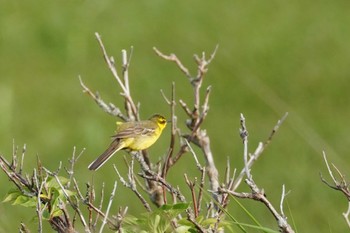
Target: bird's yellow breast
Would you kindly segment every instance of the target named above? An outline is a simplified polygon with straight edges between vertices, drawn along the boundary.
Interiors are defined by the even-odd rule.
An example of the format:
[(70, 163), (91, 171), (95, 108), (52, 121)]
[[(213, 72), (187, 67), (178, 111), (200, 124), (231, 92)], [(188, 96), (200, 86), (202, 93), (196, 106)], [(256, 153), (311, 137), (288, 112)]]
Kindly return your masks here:
[(156, 129), (156, 131), (154, 134), (148, 135), (142, 135), (136, 136), (138, 137), (124, 139), (125, 141), (126, 148), (133, 150), (142, 150), (146, 149), (151, 146), (156, 142), (159, 137), (161, 133), (161, 131), (160, 129)]

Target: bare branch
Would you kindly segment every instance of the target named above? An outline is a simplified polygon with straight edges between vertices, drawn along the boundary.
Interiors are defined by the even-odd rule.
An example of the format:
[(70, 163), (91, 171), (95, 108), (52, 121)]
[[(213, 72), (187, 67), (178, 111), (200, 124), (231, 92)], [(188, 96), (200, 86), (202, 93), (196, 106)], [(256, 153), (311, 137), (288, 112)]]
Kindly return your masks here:
[(196, 178), (194, 182), (190, 181), (189, 180), (186, 173), (184, 175), (186, 183), (190, 189), (192, 197), (192, 201), (193, 205), (194, 213), (195, 218), (197, 218), (199, 213), (198, 210), (198, 208), (196, 196), (194, 188), (196, 183)]
[(115, 193), (117, 186), (117, 181), (115, 181), (113, 190), (110, 196), (110, 198), (107, 208), (106, 213), (103, 220), (101, 227), (99, 232), (102, 233), (104, 227), (107, 222), (108, 217), (111, 206), (115, 195)]
[(244, 147), (244, 152), (243, 156), (244, 160), (244, 167), (246, 175), (248, 179), (251, 179), (251, 176), (248, 163), (248, 132), (245, 123), (245, 119), (242, 113), (241, 112), (240, 120), (241, 124), (240, 135), (243, 141)]
[(128, 90), (126, 89), (125, 85), (120, 78), (117, 72), (117, 70), (114, 64), (114, 59), (111, 57), (109, 57), (103, 43), (100, 35), (96, 32), (95, 31), (95, 35), (98, 42), (100, 46), (105, 60), (114, 77), (117, 81), (119, 85), (122, 89), (125, 94), (128, 94)]
[(201, 171), (202, 169), (203, 171), (203, 168), (199, 162), (199, 161), (196, 154), (191, 146), (188, 141), (188, 140), (185, 139), (185, 142), (189, 149), (189, 150), (193, 156), (195, 160), (197, 168)]
[(106, 104), (100, 97), (97, 93), (95, 94), (84, 84), (81, 77), (79, 75), (78, 79), (79, 77), (80, 84), (83, 89), (83, 92), (88, 94), (97, 104), (102, 110), (111, 115), (114, 116), (118, 117), (123, 120), (126, 121), (128, 118), (122, 114), (121, 110), (113, 105), (114, 104)]
[(269, 137), (268, 138), (265, 142), (264, 144), (264, 148), (271, 142), (273, 137), (278, 130), (282, 124), (286, 119), (288, 115), (288, 112), (286, 112), (280, 120), (278, 120), (277, 124), (276, 124), (271, 132)]
[(350, 213), (350, 202), (348, 202), (348, 208), (346, 212), (342, 214), (344, 215), (343, 216), (345, 219), (349, 228), (350, 228), (350, 221), (349, 217)]
[(21, 161), (20, 165), (19, 174), (22, 174), (24, 159), (24, 158), (26, 151), (26, 144), (23, 145), (22, 154)]
[[(127, 55), (127, 54), (126, 50), (122, 50), (122, 56), (123, 78), (126, 92), (123, 94), (127, 96), (126, 98), (132, 100), (130, 92), (129, 81), (129, 77), (128, 68), (129, 68), (132, 55), (133, 51), (133, 47), (131, 47), (130, 56), (128, 60)], [(135, 107), (133, 103), (134, 102), (126, 101), (126, 105), (125, 108), (128, 112), (128, 114), (129, 118), (134, 119), (135, 116), (138, 121), (139, 118), (138, 111), (138, 107), (135, 108), (137, 109), (134, 109)]]
[[(58, 201), (58, 207), (63, 213), (64, 221), (66, 225), (65, 228), (65, 232), (73, 232), (73, 226), (71, 221), (70, 218), (68, 211), (64, 202), (59, 198)], [(90, 232), (89, 229), (84, 229), (88, 231), (85, 232)]]
[(179, 102), (186, 114), (190, 117), (192, 117), (192, 111), (191, 110), (184, 101), (180, 99)]
[(77, 155), (79, 156), (75, 156), (76, 152), (76, 148), (74, 145), (73, 150), (72, 157), (69, 161), (69, 162), (71, 165), (70, 169), (65, 169), (67, 173), (69, 176), (69, 180), (66, 186), (67, 190), (69, 188), (73, 178), (74, 174), (74, 166), (77, 161), (84, 152), (85, 150), (85, 148), (83, 148), (81, 152)]
[(177, 126), (177, 119), (175, 113), (175, 108), (176, 104), (175, 97), (175, 84), (173, 81), (172, 86), (172, 88), (171, 101), (170, 101), (166, 98), (164, 94), (163, 95), (164, 98), (170, 107), (171, 111), (171, 133), (169, 147), (168, 152), (163, 165), (161, 177), (165, 178), (169, 169), (172, 165), (173, 161), (172, 160), (175, 144), (176, 136), (176, 132), (178, 131)]
[(39, 178), (38, 178), (36, 169), (34, 169), (34, 173), (33, 177), (37, 190), (37, 203), (36, 210), (38, 218), (38, 232), (42, 233), (42, 218), (44, 210), (46, 209), (47, 203), (45, 203), (45, 207), (44, 208), (40, 208), (42, 204), (40, 195), (41, 197), (43, 187), (46, 183), (48, 176), (47, 174), (44, 179), (44, 180), (39, 183)]
[(199, 233), (205, 233), (207, 232), (196, 220), (191, 214), (188, 214), (188, 218), (187, 219), (192, 223), (193, 223)]
[[(272, 131), (270, 135), (265, 143), (259, 143), (258, 146), (253, 154), (252, 154), (247, 162), (248, 170), (252, 167), (254, 163), (260, 156), (269, 144), (271, 141), (273, 137), (280, 127), (285, 120), (288, 115), (288, 113), (285, 113), (283, 117), (279, 120), (278, 121), (276, 125), (274, 126)], [(243, 168), (236, 179), (235, 180), (232, 186), (231, 190), (234, 191), (237, 189), (243, 179), (243, 178), (246, 173), (246, 168)]]
[[(254, 179), (245, 179), (246, 182), (252, 191), (251, 193), (239, 193), (231, 190), (220, 188), (219, 192), (222, 193), (227, 193), (236, 197), (241, 198), (246, 198), (258, 201), (263, 203), (268, 209), (272, 214), (276, 220), (281, 232), (288, 233), (294, 233), (294, 231), (289, 224), (288, 225), (287, 219), (283, 214), (279, 214), (278, 212), (267, 198), (263, 189), (259, 189), (258, 187), (253, 180)], [(279, 205), (283, 205), (283, 201), (285, 197), (285, 193), (282, 192), (281, 204)]]
[(350, 200), (350, 191), (349, 186), (344, 176), (337, 167), (333, 164), (332, 165), (333, 167), (337, 172), (340, 178), (340, 181), (337, 180), (333, 174), (332, 170), (329, 165), (327, 160), (325, 152), (323, 152), (323, 156), (328, 170), (329, 174), (333, 181), (334, 185), (335, 186), (333, 186), (326, 181), (322, 176), (322, 174), (320, 174), (322, 182), (323, 182), (330, 187), (336, 190), (338, 190), (342, 192), (346, 197), (348, 200), (349, 202)]
[(159, 57), (160, 57), (166, 60), (175, 62), (181, 71), (190, 79), (192, 78), (189, 72), (189, 71), (181, 62), (177, 57), (175, 54), (166, 55), (161, 52), (155, 47), (153, 47), (153, 49)]
[[(219, 185), (218, 176), (218, 172), (215, 165), (213, 155), (210, 146), (210, 140), (206, 132), (207, 131), (200, 128), (209, 110), (209, 98), (211, 91), (210, 87), (207, 88), (202, 108), (200, 110), (201, 103), (200, 92), (204, 75), (207, 71), (207, 66), (213, 59), (217, 50), (217, 46), (210, 58), (206, 59), (204, 51), (201, 58), (194, 54), (194, 56), (197, 66), (197, 76), (193, 77), (178, 58), (176, 55), (172, 54), (168, 56), (161, 53), (158, 49), (154, 48), (157, 55), (166, 60), (175, 62), (179, 68), (189, 79), (191, 86), (192, 84), (194, 97), (193, 111), (184, 101), (180, 100), (180, 104), (190, 119), (186, 120), (186, 125), (191, 131), (190, 133), (182, 136), (190, 143), (193, 143), (202, 149), (203, 154), (206, 161), (206, 169), (209, 179), (211, 190), (215, 191), (218, 190)], [(173, 164), (167, 164), (170, 166), (176, 163), (188, 149), (188, 144), (182, 144), (179, 150), (172, 160)], [(213, 194), (216, 201), (220, 202), (219, 198), (215, 192)]]
[(198, 212), (200, 213), (202, 209), (201, 206), (203, 197), (203, 193), (205, 182), (205, 178), (206, 170), (204, 166), (201, 172), (201, 178), (199, 188), (198, 199), (197, 204), (198, 202)]
[(134, 165), (134, 159), (133, 161), (132, 159), (130, 167), (128, 164), (128, 181), (127, 183), (123, 177), (122, 177), (117, 168), (115, 165), (113, 165), (116, 172), (122, 184), (126, 187), (131, 189), (136, 195), (140, 200), (143, 205), (148, 212), (151, 212), (152, 210), (150, 206), (143, 196), (140, 193), (137, 189), (136, 185), (135, 180), (133, 169)]
[(19, 232), (22, 233), (30, 233), (30, 231), (23, 222), (20, 224), (20, 227)]
[(344, 194), (348, 201), (348, 209), (343, 215), (350, 229), (350, 221), (349, 217), (350, 213), (350, 192), (349, 185), (345, 179), (345, 177), (340, 171), (333, 163), (332, 165), (333, 167), (336, 171), (337, 172), (340, 179), (341, 180), (337, 180), (333, 174), (332, 170), (328, 162), (326, 155), (326, 154), (323, 150), (323, 156), (325, 163), (327, 167), (328, 172), (334, 184), (333, 185), (326, 181), (323, 177), (321, 173), (320, 174), (321, 181), (327, 185), (329, 187), (335, 190), (341, 191)]
[[(272, 214), (276, 220), (281, 232), (290, 232), (288, 233), (295, 232), (288, 223), (283, 210), (283, 203), (286, 196), (285, 189), (284, 184), (282, 187), (282, 192), (280, 204), (280, 214), (278, 212), (267, 198), (263, 189), (260, 189), (255, 183), (249, 170), (254, 160), (251, 160), (257, 158), (262, 152), (267, 144), (260, 143), (254, 154), (253, 154), (248, 161), (248, 133), (244, 116), (241, 113), (240, 120), (240, 124), (241, 126), (240, 131), (240, 135), (243, 141), (244, 147), (244, 151), (243, 155), (244, 159), (244, 167), (235, 182), (236, 183), (232, 183), (232, 179), (228, 184), (228, 189), (219, 188), (219, 193), (228, 194), (241, 198), (247, 198), (258, 201), (262, 202), (268, 209)], [(244, 175), (248, 176), (245, 181), (251, 189), (251, 193), (238, 193), (234, 191), (238, 186), (241, 180)], [(267, 141), (271, 141), (272, 136), (273, 136), (286, 116), (286, 114), (282, 119), (278, 121), (271, 134)], [(227, 196), (224, 196), (221, 206), (226, 207), (227, 203), (228, 203)]]
[(283, 183), (282, 187), (282, 191), (280, 205), (280, 212), (283, 218), (284, 217), (285, 219), (285, 215), (283, 209), (283, 205), (285, 197), (291, 192), (289, 190), (286, 194), (285, 190), (285, 186)]

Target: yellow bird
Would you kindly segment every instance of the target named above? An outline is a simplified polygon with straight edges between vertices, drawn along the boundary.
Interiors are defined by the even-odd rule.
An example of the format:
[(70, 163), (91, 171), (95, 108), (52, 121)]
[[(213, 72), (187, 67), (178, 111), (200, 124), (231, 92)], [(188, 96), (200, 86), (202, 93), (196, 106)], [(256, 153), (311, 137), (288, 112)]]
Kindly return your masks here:
[(144, 150), (148, 148), (155, 143), (160, 136), (168, 121), (162, 115), (156, 114), (147, 120), (131, 122), (117, 123), (118, 126), (116, 131), (116, 135), (112, 136), (113, 140), (109, 147), (95, 160), (88, 166), (88, 170), (97, 170), (110, 158), (118, 151), (124, 149), (128, 149), (134, 151)]

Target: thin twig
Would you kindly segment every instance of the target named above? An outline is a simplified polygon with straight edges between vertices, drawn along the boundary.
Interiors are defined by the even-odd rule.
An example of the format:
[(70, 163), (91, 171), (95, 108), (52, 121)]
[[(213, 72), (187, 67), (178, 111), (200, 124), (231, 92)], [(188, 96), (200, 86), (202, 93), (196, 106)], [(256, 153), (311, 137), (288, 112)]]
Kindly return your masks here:
[[(285, 120), (288, 115), (288, 113), (285, 113), (283, 117), (279, 120), (278, 121), (276, 125), (274, 126), (272, 131), (270, 135), (265, 143), (260, 142), (254, 153), (252, 154), (247, 162), (248, 170), (252, 167), (254, 163), (260, 156), (269, 144), (276, 133), (282, 124)], [(234, 191), (236, 190), (242, 181), (244, 176), (245, 174), (246, 176), (246, 168), (243, 168), (240, 173), (239, 173), (232, 186), (231, 190)]]
[(107, 222), (107, 220), (111, 206), (115, 195), (115, 193), (117, 186), (117, 181), (115, 181), (113, 190), (110, 196), (110, 198), (107, 208), (104, 219), (103, 220), (101, 227), (99, 232), (102, 233), (104, 227)]
[(332, 179), (334, 183), (335, 184), (337, 184), (338, 183), (333, 174), (332, 170), (329, 165), (328, 162), (328, 160), (327, 160), (325, 152), (323, 150), (323, 156), (325, 163), (327, 167), (327, 169), (329, 173), (329, 174)]
[[(128, 115), (128, 116), (132, 121), (134, 117), (138, 120), (138, 111), (136, 105), (135, 105), (133, 100), (130, 95), (130, 93), (126, 86), (130, 85), (129, 84), (125, 84), (121, 79), (118, 74), (117, 70), (114, 64), (114, 60), (109, 57), (103, 43), (100, 35), (96, 32), (95, 35), (101, 48), (104, 58), (115, 79), (116, 79), (119, 85), (123, 91), (122, 96), (124, 96), (124, 97), (126, 101), (127, 108), (131, 109), (127, 109)], [(127, 79), (123, 81), (128, 81), (128, 79)]]
[(203, 233), (207, 232), (196, 220), (193, 216), (192, 218), (192, 214), (188, 213), (188, 217), (187, 219), (192, 223), (193, 223), (197, 230), (197, 232)]
[(338, 174), (338, 175), (340, 178), (340, 180), (337, 180), (333, 174), (332, 170), (328, 162), (326, 155), (326, 154), (323, 150), (323, 156), (325, 163), (327, 167), (328, 172), (334, 184), (334, 185), (331, 184), (324, 179), (321, 173), (320, 174), (321, 181), (327, 185), (329, 187), (335, 190), (341, 191), (344, 194), (348, 201), (348, 209), (343, 215), (350, 229), (350, 221), (349, 217), (350, 213), (350, 191), (348, 182), (346, 181), (344, 176), (337, 167), (333, 164), (332, 165)]
[(350, 202), (348, 202), (348, 207), (347, 211), (343, 213), (343, 216), (345, 219), (349, 228), (350, 228), (350, 222), (349, 218), (350, 212)]
[(84, 147), (81, 152), (80, 152), (77, 157), (76, 154), (76, 148), (74, 145), (73, 150), (72, 157), (69, 161), (69, 162), (71, 165), (69, 169), (65, 168), (66, 171), (69, 176), (69, 180), (66, 185), (66, 187), (68, 190), (70, 186), (74, 175), (74, 166), (75, 164), (83, 153), (84, 153), (85, 149)]
[(95, 36), (99, 44), (103, 54), (105, 60), (108, 66), (108, 67), (111, 71), (113, 75), (117, 81), (119, 85), (122, 89), (125, 94), (129, 93), (128, 92), (128, 91), (125, 86), (125, 85), (120, 78), (115, 67), (114, 63), (114, 59), (108, 56), (107, 52), (105, 48), (100, 35), (98, 34), (100, 33), (95, 32)]
[(169, 169), (172, 165), (173, 161), (172, 160), (175, 144), (176, 133), (177, 129), (177, 119), (175, 113), (175, 108), (176, 104), (175, 97), (175, 84), (173, 81), (172, 86), (172, 90), (171, 101), (168, 100), (163, 92), (163, 97), (170, 107), (171, 111), (171, 133), (169, 147), (168, 152), (163, 165), (161, 177), (165, 178)]
[(113, 116), (114, 116), (118, 117), (124, 121), (127, 121), (128, 119), (127, 117), (123, 115), (120, 109), (116, 107), (112, 104), (109, 104), (105, 103), (97, 93), (95, 94), (84, 84), (81, 77), (79, 75), (78, 79), (79, 77), (80, 84), (83, 89), (83, 92), (88, 94), (97, 104), (100, 108), (101, 108), (107, 113)]
[(121, 183), (126, 187), (131, 189), (140, 200), (141, 202), (148, 212), (151, 212), (152, 210), (150, 206), (143, 196), (140, 193), (137, 189), (135, 181), (135, 179), (133, 171), (134, 159), (133, 161), (132, 159), (130, 167), (128, 164), (128, 181), (127, 183), (123, 177), (122, 177), (117, 168), (114, 163), (114, 165), (113, 165), (116, 172), (119, 178)]
[(204, 166), (201, 171), (201, 178), (199, 188), (197, 203), (198, 203), (198, 213), (202, 212), (201, 211), (201, 206), (203, 197), (203, 193), (205, 181), (205, 178), (206, 170)]
[(285, 218), (286, 218), (284, 213), (283, 206), (284, 200), (286, 196), (291, 192), (289, 190), (286, 194), (285, 190), (285, 186), (283, 183), (282, 187), (282, 191), (280, 205), (280, 212), (282, 217)]
[(240, 131), (240, 135), (243, 141), (244, 147), (244, 152), (243, 156), (244, 160), (244, 165), (245, 173), (248, 179), (251, 179), (251, 176), (248, 164), (248, 135), (249, 135), (246, 127), (245, 118), (243, 114), (241, 113), (240, 117), (241, 127)]
[(44, 169), (48, 174), (54, 177), (56, 181), (59, 185), (65, 197), (74, 210), (75, 210), (79, 217), (82, 224), (83, 224), (85, 231), (86, 232), (90, 232), (90, 231), (87, 224), (85, 219), (81, 211), (78, 207), (72, 200), (69, 194), (68, 194), (66, 189), (62, 184), (58, 176), (57, 177), (58, 171), (59, 171), (61, 167), (61, 162), (60, 165), (57, 171), (56, 172), (52, 172), (45, 168)]
[(182, 72), (189, 78), (191, 78), (191, 76), (188, 69), (185, 67), (177, 57), (175, 54), (171, 53), (170, 55), (166, 55), (161, 52), (155, 47), (153, 47), (153, 49), (159, 57), (160, 57), (166, 60), (175, 62)]
[(203, 168), (199, 162), (199, 161), (196, 154), (193, 149), (189, 143), (187, 139), (185, 139), (185, 142), (187, 146), (189, 149), (189, 150), (194, 158), (196, 163), (197, 168), (201, 171), (203, 170)]
[(48, 177), (47, 174), (43, 181), (40, 182), (40, 185), (39, 183), (39, 179), (37, 175), (36, 169), (34, 169), (34, 174), (33, 176), (36, 187), (38, 191), (37, 192), (37, 203), (36, 210), (38, 218), (38, 232), (42, 233), (42, 222), (43, 212), (45, 211), (47, 203), (46, 202), (44, 208), (41, 208), (42, 203), (41, 201), (41, 197), (43, 186), (47, 184), (46, 183)]
[[(126, 96), (130, 96), (130, 100), (131, 98), (131, 94), (129, 84), (129, 74), (128, 69), (130, 65), (131, 58), (133, 50), (133, 47), (131, 47), (131, 50), (129, 59), (128, 59), (126, 50), (123, 49), (122, 52), (122, 66), (123, 70), (122, 71), (123, 79), (125, 87), (126, 92), (124, 93)], [(125, 109), (127, 110), (127, 114), (130, 120), (135, 120), (135, 118), (138, 120), (139, 120), (138, 110), (133, 112), (134, 105), (133, 107), (132, 104), (134, 103), (127, 101), (126, 101), (125, 105), (126, 103)], [(136, 117), (135, 115), (136, 112)]]
[(271, 142), (273, 137), (278, 130), (282, 124), (286, 119), (289, 113), (287, 111), (280, 120), (279, 119), (276, 125), (275, 125), (268, 138), (265, 142), (264, 144), (264, 148)]
[[(214, 57), (217, 51), (217, 46), (208, 60), (203, 52), (201, 57), (194, 55), (194, 58), (197, 64), (197, 76), (192, 76), (187, 68), (182, 63), (175, 54), (165, 55), (156, 48), (154, 49), (158, 56), (169, 61), (175, 62), (178, 67), (188, 78), (193, 88), (194, 99), (193, 110), (182, 100), (179, 101), (186, 114), (191, 118), (186, 121), (187, 127), (192, 131), (188, 134), (182, 136), (188, 140), (188, 142), (193, 143), (202, 149), (203, 154), (206, 161), (206, 169), (208, 176), (211, 189), (215, 191), (219, 188), (218, 173), (214, 161), (213, 155), (210, 146), (210, 141), (209, 137), (206, 133), (206, 131), (200, 128), (208, 113), (209, 107), (209, 98), (211, 91), (210, 87), (207, 88), (203, 103), (201, 103), (200, 92), (203, 80), (206, 73), (208, 64), (210, 64)], [(172, 159), (172, 163), (167, 166), (171, 166), (177, 162), (188, 149), (188, 144), (182, 144), (179, 150)], [(220, 202), (220, 198), (214, 191), (213, 196), (216, 201)], [(200, 109), (201, 104), (202, 104), (202, 108)]]
[(19, 232), (22, 233), (30, 233), (30, 231), (23, 222), (21, 222)]
[(139, 162), (141, 166), (144, 173), (140, 173), (139, 175), (147, 180), (152, 180), (160, 183), (166, 187), (169, 191), (170, 192), (176, 195), (177, 198), (182, 202), (186, 202), (186, 200), (185, 198), (178, 189), (175, 188), (163, 178), (158, 174), (154, 172), (151, 170), (150, 169), (143, 159), (142, 156), (136, 156), (136, 158)]
[[(57, 205), (59, 209), (63, 212), (64, 221), (66, 225), (65, 228), (66, 229), (65, 232), (71, 232), (73, 231), (73, 227), (72, 222), (70, 219), (70, 217), (68, 211), (64, 202), (59, 198), (58, 199), (58, 203)], [(91, 232), (88, 229), (84, 229), (89, 231), (84, 231), (87, 232)]]
[(26, 151), (26, 144), (23, 145), (21, 160), (19, 172), (19, 174), (22, 174), (23, 166), (24, 162), (24, 158)]
[[(279, 227), (282, 232), (287, 233), (294, 233), (294, 231), (288, 223), (286, 217), (278, 213), (278, 212), (267, 198), (263, 190), (264, 189), (259, 189), (258, 187), (252, 179), (245, 179), (246, 182), (252, 191), (251, 193), (243, 193), (245, 192), (239, 193), (231, 190), (220, 188), (220, 192), (223, 193), (227, 193), (236, 197), (241, 198), (245, 198), (254, 200), (262, 202), (272, 214), (276, 220)], [(282, 199), (284, 200), (285, 195), (284, 195)]]
[(192, 117), (192, 111), (182, 99), (180, 99), (179, 102), (186, 114), (190, 117)]
[(192, 200), (193, 204), (194, 214), (195, 218), (197, 218), (199, 213), (198, 210), (197, 200), (196, 197), (194, 188), (196, 183), (196, 178), (194, 182), (190, 181), (189, 180), (186, 173), (185, 172), (184, 176), (186, 183), (188, 186), (191, 192)]

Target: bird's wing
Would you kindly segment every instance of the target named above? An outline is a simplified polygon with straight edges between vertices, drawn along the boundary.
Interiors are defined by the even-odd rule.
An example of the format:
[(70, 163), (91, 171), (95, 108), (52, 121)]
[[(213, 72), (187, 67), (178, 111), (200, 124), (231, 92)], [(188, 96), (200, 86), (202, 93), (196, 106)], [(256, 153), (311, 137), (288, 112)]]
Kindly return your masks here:
[(126, 129), (121, 130), (111, 137), (114, 138), (131, 138), (140, 135), (147, 135), (154, 132), (156, 128), (154, 127), (147, 127), (139, 126), (138, 124), (138, 126), (126, 128)]

